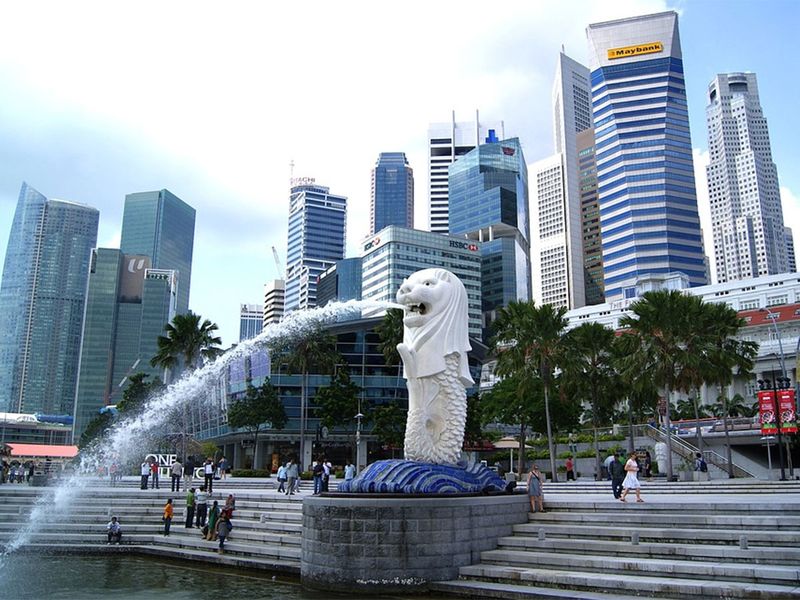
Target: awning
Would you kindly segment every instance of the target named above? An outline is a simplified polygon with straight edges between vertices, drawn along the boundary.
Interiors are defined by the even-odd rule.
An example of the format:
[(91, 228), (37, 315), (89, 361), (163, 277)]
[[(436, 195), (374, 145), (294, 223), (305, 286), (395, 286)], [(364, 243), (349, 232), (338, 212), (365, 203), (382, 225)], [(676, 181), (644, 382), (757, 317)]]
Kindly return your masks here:
[(78, 453), (78, 447), (73, 445), (52, 445), (36, 444), (14, 443), (8, 443), (5, 445), (9, 448), (11, 457), (23, 458), (74, 458)]

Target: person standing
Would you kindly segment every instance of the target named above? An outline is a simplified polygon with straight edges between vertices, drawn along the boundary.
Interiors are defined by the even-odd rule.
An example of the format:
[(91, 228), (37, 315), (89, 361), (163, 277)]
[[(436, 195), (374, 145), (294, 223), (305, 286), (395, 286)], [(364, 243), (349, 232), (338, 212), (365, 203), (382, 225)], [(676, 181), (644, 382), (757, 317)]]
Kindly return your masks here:
[(285, 493), (285, 484), (287, 480), (286, 470), (286, 466), (282, 464), (278, 466), (277, 475), (278, 486), (277, 491), (279, 493)]
[(173, 464), (171, 468), (171, 492), (180, 492), (180, 482), (183, 475), (183, 466), (179, 459)]
[(574, 432), (570, 432), (568, 436), (568, 444), (569, 452), (573, 454), (573, 455), (577, 454), (578, 450), (577, 441), (577, 437)]
[(222, 511), (216, 526), (216, 533), (219, 540), (219, 545), (218, 554), (224, 554), (224, 543), (232, 528), (230, 517), (226, 511)]
[(348, 462), (349, 463), (345, 466), (344, 473), (344, 477), (345, 481), (349, 481), (355, 478), (355, 467), (352, 463)]
[(219, 518), (220, 513), (220, 509), (217, 501), (213, 501), (212, 507), (209, 511), (208, 520), (208, 527), (206, 537), (207, 541), (214, 541), (216, 538), (216, 528), (217, 522)]
[[(116, 485), (118, 474), (118, 466), (115, 460), (109, 465), (110, 483), (112, 487)], [(31, 476), (33, 473), (33, 467), (31, 467)]]
[(206, 487), (202, 486), (195, 496), (196, 510), (196, 526), (201, 529), (206, 523), (207, 510), (208, 506), (207, 506), (209, 495), (206, 491)]
[(184, 468), (184, 487), (185, 491), (188, 487), (193, 487), (193, 483), (194, 475), (195, 465), (193, 457), (189, 456), (186, 460)]
[(567, 457), (565, 462), (566, 478), (567, 481), (575, 481), (574, 464), (572, 455)]
[(162, 520), (164, 523), (164, 529), (163, 536), (170, 536), (170, 529), (171, 523), (173, 516), (173, 503), (172, 498), (168, 499), (163, 512)]
[(312, 464), (313, 488), (313, 494), (315, 495), (319, 494), (322, 490), (323, 465), (321, 460), (315, 460)]
[(612, 492), (615, 498), (619, 499), (622, 492), (623, 480), (625, 476), (625, 472), (624, 465), (620, 462), (618, 453), (614, 453), (608, 467), (612, 483)]
[[(203, 466), (204, 472), (204, 488), (207, 489), (209, 493), (213, 493), (213, 486), (214, 474), (215, 468), (212, 460), (209, 456), (205, 462)], [(201, 490), (203, 489), (201, 486)]]
[(218, 468), (219, 476), (221, 480), (225, 480), (229, 466), (227, 459), (223, 456), (220, 460), (218, 464)]
[(327, 493), (329, 490), (329, 482), (331, 474), (332, 469), (332, 465), (328, 459), (324, 458), (322, 463), (323, 469), (322, 478), (321, 491)]
[(609, 451), (608, 457), (604, 460), (603, 467), (605, 470), (605, 476), (610, 480), (612, 479), (611, 470), (611, 466), (612, 462), (616, 460), (617, 454), (611, 451)]
[(141, 465), (141, 490), (147, 490), (148, 480), (150, 476), (151, 470), (150, 462), (146, 460)]
[(632, 488), (635, 492), (637, 502), (644, 502), (640, 496), (640, 484), (637, 475), (639, 468), (635, 452), (631, 452), (624, 468), (627, 473), (622, 483), (624, 490), (619, 498), (621, 502), (626, 502), (626, 497)]
[(152, 461), (150, 466), (151, 470), (151, 489), (159, 489), (159, 465), (157, 461)]
[(195, 511), (195, 503), (196, 499), (195, 494), (195, 488), (191, 487), (189, 490), (186, 497), (186, 515), (185, 528), (191, 528), (193, 522)]
[(299, 474), (297, 464), (295, 464), (293, 460), (290, 460), (287, 467), (287, 479), (288, 481), (286, 495), (294, 495), (294, 490), (297, 479)]
[(531, 507), (531, 511), (535, 513), (540, 512), (544, 513), (543, 500), (543, 490), (542, 477), (538, 467), (535, 463), (529, 472), (527, 481), (528, 491)]
[(652, 457), (649, 451), (646, 451), (644, 461), (644, 476), (649, 480), (652, 476)]

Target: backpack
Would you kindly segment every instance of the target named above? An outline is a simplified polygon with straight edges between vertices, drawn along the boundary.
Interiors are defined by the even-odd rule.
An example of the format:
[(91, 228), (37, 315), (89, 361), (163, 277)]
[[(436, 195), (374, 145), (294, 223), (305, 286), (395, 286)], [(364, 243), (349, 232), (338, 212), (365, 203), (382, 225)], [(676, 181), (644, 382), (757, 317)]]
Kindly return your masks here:
[(313, 475), (317, 476), (321, 475), (323, 471), (323, 467), (322, 464), (318, 463), (314, 465), (313, 470)]
[(708, 471), (708, 467), (706, 462), (705, 460), (701, 458), (700, 461), (700, 471), (702, 472), (706, 472)]

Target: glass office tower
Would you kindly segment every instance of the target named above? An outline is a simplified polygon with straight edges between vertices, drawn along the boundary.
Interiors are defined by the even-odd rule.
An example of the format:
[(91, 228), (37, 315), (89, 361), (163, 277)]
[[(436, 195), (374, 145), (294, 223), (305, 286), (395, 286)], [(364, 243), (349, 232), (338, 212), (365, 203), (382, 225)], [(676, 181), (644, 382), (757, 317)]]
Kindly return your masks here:
[(125, 254), (150, 256), (152, 268), (177, 271), (178, 289), (177, 314), (185, 314), (189, 308), (189, 303), (195, 220), (195, 209), (167, 190), (126, 194), (123, 218), (120, 249)]
[(518, 138), (480, 145), (449, 166), (449, 232), (454, 235), (481, 242), (482, 298), (483, 327), (486, 334), (497, 310), (512, 300), (529, 300), (531, 293), (527, 167)]
[(83, 320), (91, 251), (96, 244), (99, 214), (95, 208), (67, 201), (49, 199), (23, 182), (10, 233), (0, 291), (0, 411), (9, 412), (72, 414), (78, 370)]
[(414, 182), (413, 171), (409, 165), (405, 154), (401, 152), (380, 153), (372, 174), (370, 217), (370, 235), (390, 225), (397, 225), (409, 228), (413, 228), (414, 212)]
[(683, 273), (692, 287), (707, 284), (707, 272), (698, 213), (682, 58), (676, 12), (665, 12), (590, 25), (587, 30), (590, 49), (593, 116), (603, 257), (603, 270), (606, 301), (635, 297), (637, 279), (656, 274)]

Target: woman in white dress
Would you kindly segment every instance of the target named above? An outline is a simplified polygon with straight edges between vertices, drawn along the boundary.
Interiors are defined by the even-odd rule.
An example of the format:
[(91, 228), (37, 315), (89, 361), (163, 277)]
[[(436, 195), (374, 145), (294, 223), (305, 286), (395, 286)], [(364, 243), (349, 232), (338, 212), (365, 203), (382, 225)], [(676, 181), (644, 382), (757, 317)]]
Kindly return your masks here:
[(626, 502), (626, 496), (632, 488), (635, 492), (637, 502), (644, 502), (640, 496), (640, 484), (637, 475), (639, 468), (636, 458), (636, 452), (631, 452), (624, 467), (626, 474), (623, 484), (624, 490), (620, 497), (620, 501)]

